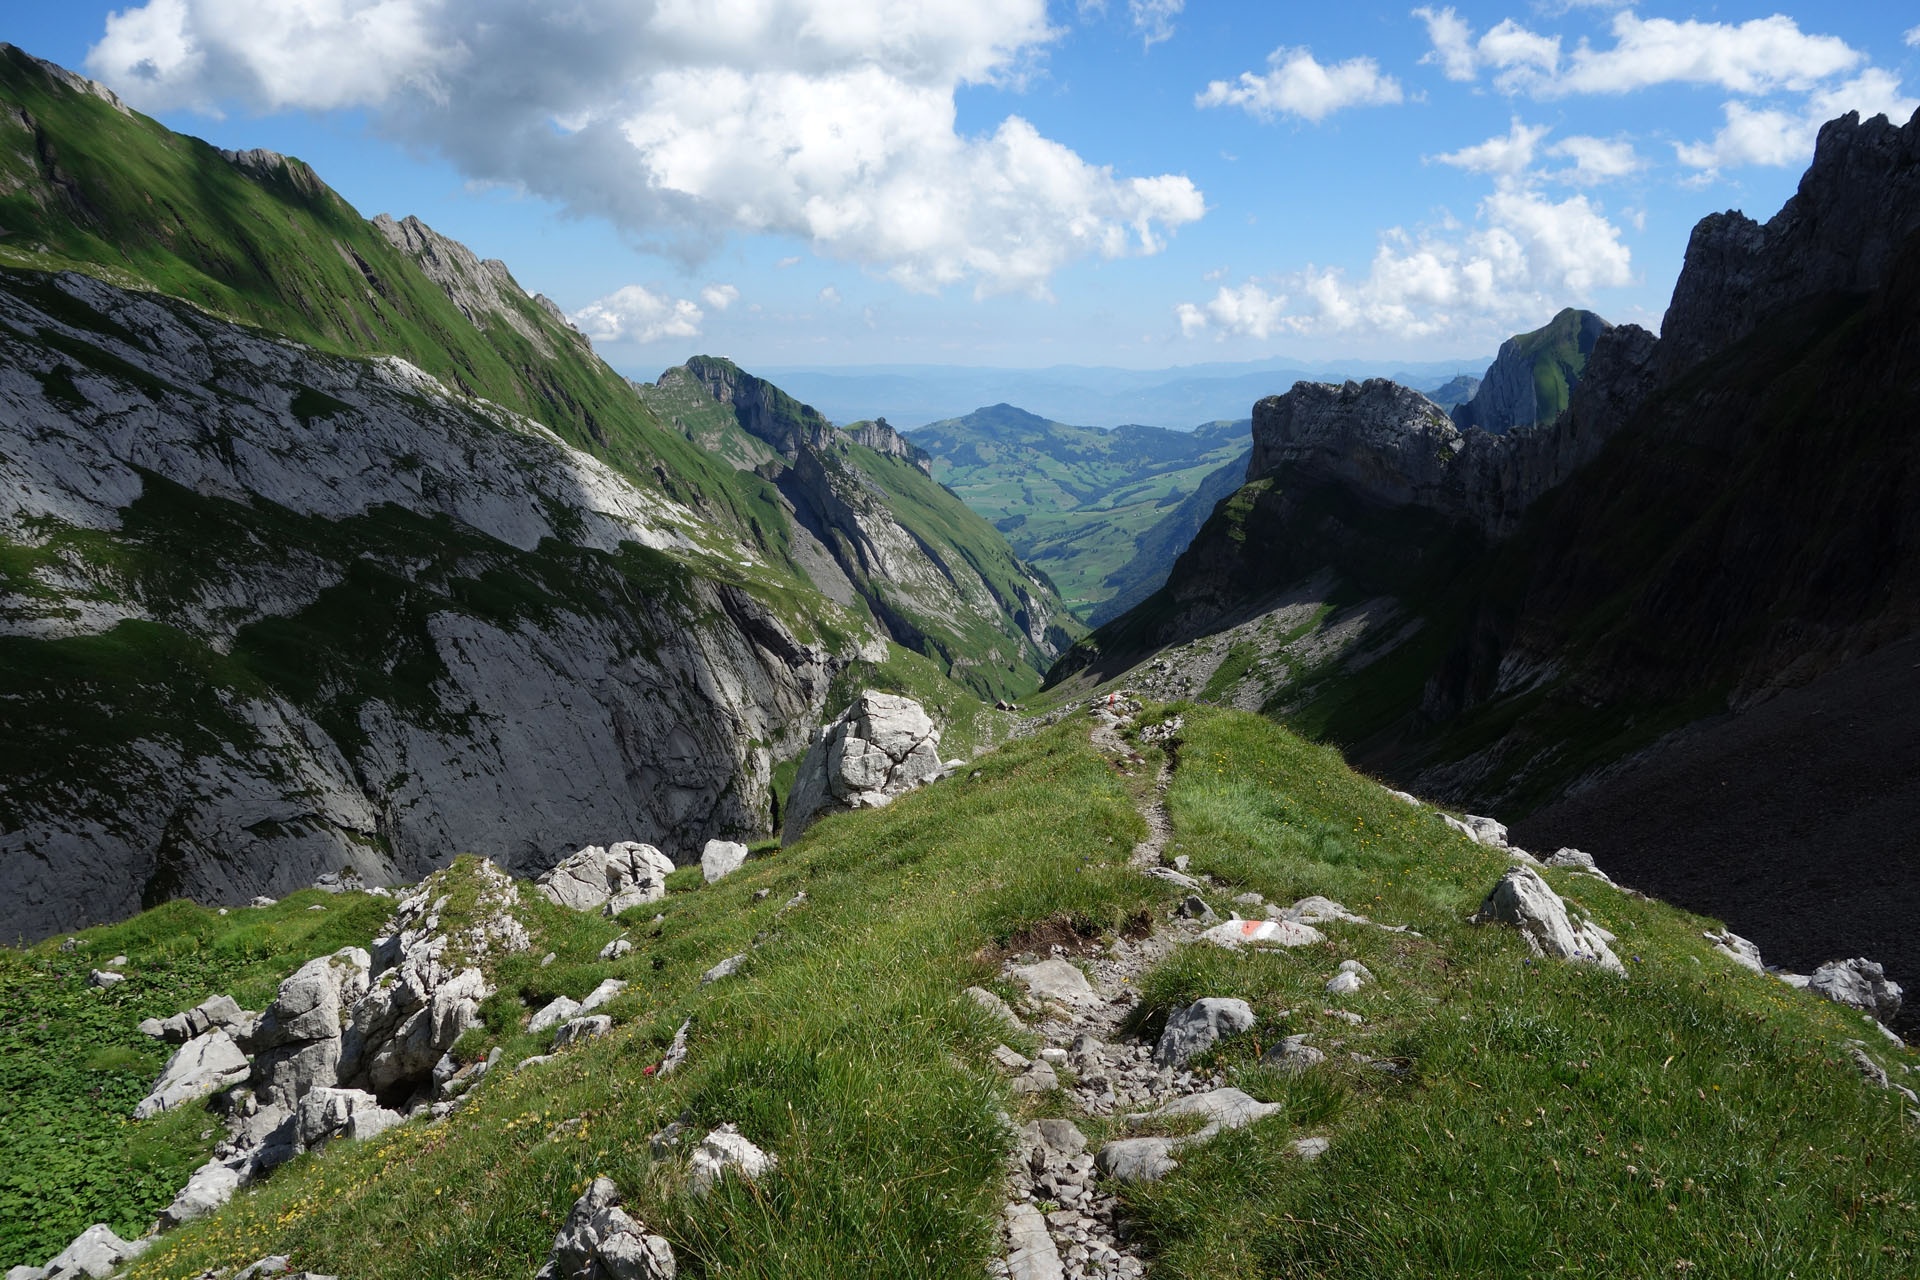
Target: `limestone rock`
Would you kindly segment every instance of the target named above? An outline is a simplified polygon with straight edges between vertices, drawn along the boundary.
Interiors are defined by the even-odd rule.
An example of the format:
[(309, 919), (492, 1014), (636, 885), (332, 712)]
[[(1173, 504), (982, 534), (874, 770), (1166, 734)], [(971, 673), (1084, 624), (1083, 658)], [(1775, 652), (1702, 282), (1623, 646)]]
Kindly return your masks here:
[(29, 1272), (41, 1280), (79, 1280), (83, 1276), (93, 1280), (104, 1280), (147, 1249), (150, 1240), (125, 1241), (104, 1224), (96, 1223), (85, 1230), (41, 1269)]
[(1005, 1230), (1008, 1249), (1007, 1265), (1010, 1280), (1064, 1280), (1066, 1273), (1044, 1218), (1032, 1203), (1022, 1200), (1008, 1203), (1005, 1212)]
[(762, 1150), (744, 1137), (735, 1125), (729, 1123), (709, 1132), (694, 1152), (689, 1167), (689, 1188), (695, 1195), (704, 1197), (725, 1176), (731, 1173), (751, 1182), (777, 1166), (777, 1158)]
[(224, 1029), (214, 1029), (183, 1044), (170, 1058), (148, 1096), (135, 1106), (135, 1119), (144, 1119), (249, 1079), (251, 1066), (246, 1057)]
[(715, 839), (706, 842), (701, 859), (701, 868), (705, 882), (709, 884), (716, 882), (741, 867), (747, 859), (749, 851), (747, 846), (741, 843)]
[(608, 978), (599, 983), (578, 1006), (574, 1013), (580, 1015), (589, 1014), (610, 1001), (627, 988), (628, 982), (620, 979)]
[(162, 1224), (167, 1227), (174, 1227), (209, 1215), (228, 1203), (243, 1181), (241, 1171), (216, 1159), (199, 1167), (161, 1215)]
[(1097, 1156), (1097, 1164), (1101, 1172), (1119, 1182), (1150, 1182), (1159, 1180), (1178, 1167), (1171, 1153), (1175, 1142), (1168, 1138), (1146, 1137), (1111, 1141), (1103, 1145)]
[(1204, 998), (1171, 1013), (1153, 1054), (1153, 1061), (1163, 1067), (1181, 1067), (1191, 1058), (1209, 1049), (1217, 1040), (1250, 1030), (1255, 1022), (1255, 1015), (1246, 1001), (1235, 998)]
[(1321, 896), (1315, 895), (1301, 899), (1280, 913), (1281, 918), (1302, 924), (1313, 925), (1329, 920), (1353, 923), (1368, 923), (1367, 918), (1351, 911), (1339, 903)]
[(1542, 861), (1542, 865), (1573, 870), (1612, 884), (1611, 879), (1597, 867), (1592, 855), (1581, 850), (1567, 847), (1563, 847)]
[(631, 941), (625, 938), (619, 938), (610, 942), (600, 951), (599, 958), (603, 960), (613, 960), (621, 958), (630, 953), (633, 949)]
[(611, 1017), (606, 1015), (592, 1015), (572, 1019), (561, 1026), (556, 1033), (553, 1046), (556, 1051), (574, 1043), (609, 1034), (613, 1025)]
[(726, 958), (703, 973), (700, 981), (702, 985), (709, 984), (731, 976), (744, 966), (748, 957), (744, 952)]
[(1025, 1030), (1024, 1024), (1003, 999), (993, 992), (978, 986), (965, 988), (964, 994), (995, 1018), (1014, 1030)]
[(1028, 988), (1033, 998), (1040, 1001), (1052, 1001), (1072, 1007), (1091, 1008), (1101, 1006), (1106, 1002), (1091, 985), (1082, 971), (1067, 961), (1059, 959), (1051, 959), (1033, 964), (1013, 967), (1011, 976)]
[(1719, 952), (1743, 967), (1757, 973), (1765, 973), (1765, 965), (1758, 947), (1754, 943), (1724, 928), (1718, 931), (1707, 931), (1703, 935)]
[(1354, 960), (1346, 960), (1341, 963), (1337, 972), (1325, 985), (1325, 991), (1332, 995), (1351, 994), (1373, 980), (1373, 975), (1363, 964)]
[(1230, 920), (1207, 930), (1200, 935), (1202, 941), (1230, 949), (1246, 946), (1272, 945), (1291, 948), (1325, 942), (1325, 936), (1312, 926), (1285, 920)]
[[(310, 1090), (300, 1101), (296, 1114), (296, 1127), (300, 1145), (311, 1148), (336, 1135), (344, 1134), (358, 1117), (384, 1111), (373, 1094), (363, 1090), (332, 1087), (317, 1087)], [(385, 1112), (398, 1121), (397, 1113)]]
[(91, 987), (105, 989), (124, 982), (126, 978), (124, 974), (110, 970), (94, 969), (89, 972), (88, 983)]
[(621, 1209), (618, 1191), (611, 1179), (598, 1176), (574, 1204), (555, 1240), (549, 1257), (535, 1280), (672, 1280), (677, 1271), (669, 1242), (648, 1232), (644, 1225)]
[(1884, 1023), (1891, 1022), (1901, 1009), (1903, 992), (1900, 986), (1887, 978), (1881, 965), (1868, 959), (1855, 958), (1842, 961), (1831, 961), (1817, 968), (1807, 984), (1809, 988), (1829, 1000), (1865, 1011)]
[(1302, 1033), (1286, 1037), (1263, 1054), (1261, 1061), (1289, 1074), (1299, 1074), (1325, 1061), (1325, 1054), (1320, 1050), (1306, 1043), (1308, 1037)]
[(1499, 922), (1517, 926), (1534, 954), (1595, 964), (1613, 973), (1624, 974), (1626, 970), (1610, 948), (1604, 932), (1587, 920), (1575, 923), (1569, 916), (1565, 904), (1533, 867), (1517, 866), (1502, 876), (1471, 920), (1477, 924)]
[(250, 1026), (260, 1015), (243, 1011), (230, 996), (216, 994), (189, 1010), (175, 1014), (164, 1020), (151, 1018), (142, 1021), (139, 1025), (140, 1033), (178, 1045), (218, 1027), (241, 1038), (240, 1029)]
[(1173, 1141), (1178, 1146), (1204, 1141), (1223, 1130), (1242, 1128), (1281, 1111), (1279, 1104), (1262, 1103), (1237, 1088), (1227, 1087), (1181, 1097), (1154, 1111), (1133, 1116), (1135, 1120), (1157, 1120), (1198, 1117), (1204, 1121), (1203, 1127), (1194, 1134)]
[(330, 956), (314, 958), (283, 981), (273, 1002), (265, 1010), (244, 1047), (255, 1055), (252, 1080), (255, 1093), (264, 1101), (291, 1109), (312, 1086), (335, 1084), (346, 1012), (368, 991), (371, 959), (366, 950), (348, 946)]
[(863, 692), (841, 717), (817, 730), (796, 774), (787, 809), (783, 839), (790, 844), (820, 815), (837, 810), (880, 806), (932, 777), (940, 770), (939, 733), (922, 707), (911, 699), (870, 690)]
[(1443, 814), (1442, 819), (1444, 823), (1479, 844), (1501, 849), (1509, 848), (1508, 828), (1494, 819), (1466, 814), (1462, 820)]
[(1302, 1160), (1311, 1161), (1317, 1159), (1330, 1149), (1330, 1141), (1323, 1137), (1306, 1137), (1294, 1141), (1290, 1147)]
[(564, 1023), (580, 1013), (581, 1004), (566, 997), (560, 995), (532, 1015), (526, 1027), (528, 1033), (535, 1034)]
[(540, 876), (535, 883), (537, 890), (551, 902), (580, 911), (600, 909), (610, 916), (635, 905), (658, 901), (666, 895), (665, 879), (675, 870), (671, 859), (654, 845), (626, 840), (608, 847), (588, 846), (571, 855)]

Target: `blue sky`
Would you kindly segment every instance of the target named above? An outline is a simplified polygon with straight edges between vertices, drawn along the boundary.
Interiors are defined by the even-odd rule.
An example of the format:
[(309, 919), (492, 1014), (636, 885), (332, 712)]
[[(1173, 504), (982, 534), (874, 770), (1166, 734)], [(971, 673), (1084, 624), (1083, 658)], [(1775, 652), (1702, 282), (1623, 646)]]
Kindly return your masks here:
[(231, 147), (262, 146), (302, 156), (363, 212), (415, 213), (560, 302), (618, 368), (646, 378), (702, 349), (755, 365), (1109, 364), (1143, 368), (1268, 357), (1442, 359), (1484, 352), (1570, 303), (1656, 327), (1695, 219), (1724, 207), (1769, 217), (1793, 190), (1821, 119), (1849, 108), (1913, 113), (1920, 93), (1920, 12), (1911, 5), (1291, 4), (1166, 0), (576, 0), (565, 6), (497, 0), (155, 0), (122, 7), (74, 0), (14, 12), (0, 37), (98, 78), (173, 127)]

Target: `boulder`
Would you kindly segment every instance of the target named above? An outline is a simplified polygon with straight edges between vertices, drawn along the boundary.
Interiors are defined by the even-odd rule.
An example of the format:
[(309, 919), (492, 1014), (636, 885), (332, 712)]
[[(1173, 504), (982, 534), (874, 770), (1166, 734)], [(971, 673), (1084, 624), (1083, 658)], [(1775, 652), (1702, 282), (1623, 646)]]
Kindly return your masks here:
[(702, 985), (709, 984), (731, 976), (743, 967), (748, 957), (744, 952), (726, 958), (703, 973), (700, 981)]
[(556, 998), (534, 1014), (528, 1022), (526, 1029), (528, 1033), (538, 1033), (565, 1022), (576, 1016), (581, 1010), (581, 1004), (566, 997), (562, 996)]
[(1282, 1109), (1279, 1104), (1262, 1103), (1237, 1088), (1226, 1087), (1182, 1097), (1152, 1112), (1134, 1114), (1130, 1119), (1137, 1121), (1200, 1117), (1205, 1123), (1195, 1134), (1172, 1140), (1175, 1148), (1204, 1141), (1223, 1130), (1241, 1128), (1277, 1113)]
[(745, 844), (715, 839), (706, 842), (702, 852), (701, 867), (705, 882), (711, 884), (723, 878), (741, 867), (747, 859), (749, 851)]
[(1210, 928), (1200, 935), (1201, 940), (1230, 949), (1246, 946), (1269, 945), (1287, 947), (1297, 947), (1325, 942), (1325, 936), (1312, 926), (1285, 920), (1242, 920), (1234, 919)]
[(1071, 1007), (1090, 1008), (1101, 1006), (1106, 1002), (1091, 985), (1082, 971), (1065, 960), (1052, 959), (1034, 964), (1014, 967), (1010, 975), (1025, 986), (1036, 1000), (1057, 1002)]
[(630, 953), (633, 949), (631, 941), (625, 938), (617, 938), (606, 945), (599, 953), (599, 958), (603, 960), (613, 960), (621, 958)]
[(349, 946), (329, 956), (314, 958), (288, 977), (241, 1047), (255, 1054), (252, 1077), (254, 1093), (266, 1103), (291, 1109), (311, 1087), (336, 1083), (345, 1013), (368, 990), (371, 959), (367, 951)]
[(1806, 985), (1828, 1000), (1865, 1011), (1884, 1023), (1891, 1022), (1901, 1008), (1903, 993), (1901, 987), (1887, 978), (1880, 964), (1862, 957), (1840, 961), (1831, 961), (1817, 968)]
[(1498, 922), (1517, 926), (1534, 954), (1595, 964), (1613, 973), (1624, 974), (1625, 968), (1610, 949), (1605, 932), (1587, 920), (1576, 923), (1568, 914), (1565, 903), (1531, 866), (1515, 866), (1500, 878), (1470, 922), (1477, 924)]
[(1159, 1180), (1178, 1167), (1172, 1155), (1174, 1139), (1147, 1137), (1111, 1141), (1103, 1145), (1096, 1158), (1097, 1166), (1102, 1173), (1120, 1182), (1151, 1182)]
[(694, 1195), (703, 1197), (724, 1177), (731, 1173), (751, 1182), (777, 1166), (777, 1158), (759, 1148), (740, 1134), (736, 1125), (726, 1124), (710, 1132), (695, 1150), (689, 1165), (688, 1184)]
[(162, 1226), (171, 1228), (209, 1215), (228, 1203), (243, 1181), (242, 1171), (216, 1159), (208, 1162), (195, 1170), (184, 1187), (161, 1214)]
[(581, 1015), (588, 1014), (607, 1003), (624, 991), (629, 984), (624, 980), (609, 978), (598, 984), (578, 1006), (576, 1013)]
[(791, 844), (819, 817), (828, 812), (885, 805), (893, 798), (933, 778), (940, 771), (939, 733), (920, 704), (904, 697), (870, 690), (863, 692), (840, 718), (817, 729), (801, 762), (789, 797), (782, 839)]
[(1581, 850), (1568, 847), (1563, 847), (1542, 861), (1542, 865), (1570, 870), (1592, 876), (1608, 883), (1612, 883), (1611, 879), (1597, 867), (1592, 855)]
[(1339, 921), (1364, 924), (1369, 922), (1366, 917), (1352, 912), (1341, 904), (1325, 897), (1316, 895), (1301, 899), (1280, 913), (1280, 918), (1297, 923), (1311, 925), (1327, 921)]
[(675, 869), (670, 857), (650, 844), (629, 841), (616, 843), (609, 847), (587, 846), (562, 861), (536, 879), (535, 889), (553, 903), (580, 911), (599, 909), (610, 917), (631, 906), (658, 901), (666, 896), (666, 879)]
[[(315, 1087), (301, 1099), (295, 1115), (296, 1132), (301, 1146), (311, 1148), (336, 1135), (344, 1134), (358, 1117), (383, 1111), (374, 1095), (363, 1090), (331, 1087)], [(397, 1123), (398, 1113), (387, 1112)]]
[(151, 1240), (128, 1241), (121, 1238), (105, 1224), (96, 1223), (85, 1230), (41, 1269), (28, 1271), (41, 1280), (78, 1280), (82, 1277), (103, 1280), (145, 1251)]
[(1461, 820), (1442, 814), (1442, 821), (1476, 843), (1494, 848), (1509, 849), (1508, 827), (1491, 818), (1465, 814)]
[(125, 975), (111, 970), (94, 969), (89, 972), (88, 982), (89, 986), (102, 989), (117, 985), (127, 980)]
[(620, 1208), (620, 1197), (612, 1180), (598, 1176), (573, 1205), (536, 1280), (672, 1280), (677, 1271), (669, 1243)]
[(1060, 1081), (1052, 1065), (1045, 1061), (1030, 1062), (1025, 1070), (1011, 1081), (1009, 1086), (1014, 1093), (1025, 1095), (1039, 1095), (1056, 1091), (1060, 1086)]
[(1325, 1061), (1325, 1054), (1320, 1050), (1306, 1043), (1308, 1037), (1302, 1033), (1285, 1037), (1281, 1042), (1268, 1049), (1261, 1058), (1262, 1063), (1280, 1070), (1288, 1074), (1299, 1074)]
[(235, 1033), (252, 1024), (260, 1016), (241, 1009), (231, 997), (222, 994), (210, 997), (194, 1008), (174, 1015), (164, 1020), (151, 1018), (142, 1021), (138, 1028), (143, 1034), (177, 1045), (204, 1034), (215, 1027)]
[(215, 1029), (182, 1044), (170, 1058), (148, 1095), (134, 1108), (135, 1119), (144, 1119), (249, 1079), (252, 1068), (246, 1057), (225, 1030)]
[(1249, 1005), (1243, 1000), (1235, 998), (1204, 998), (1171, 1013), (1155, 1048), (1152, 1061), (1163, 1067), (1181, 1067), (1191, 1058), (1207, 1050), (1218, 1040), (1251, 1029), (1256, 1019)]
[(553, 1046), (556, 1051), (573, 1043), (605, 1035), (611, 1031), (613, 1025), (611, 1017), (606, 1015), (592, 1015), (572, 1019), (561, 1026), (556, 1033)]

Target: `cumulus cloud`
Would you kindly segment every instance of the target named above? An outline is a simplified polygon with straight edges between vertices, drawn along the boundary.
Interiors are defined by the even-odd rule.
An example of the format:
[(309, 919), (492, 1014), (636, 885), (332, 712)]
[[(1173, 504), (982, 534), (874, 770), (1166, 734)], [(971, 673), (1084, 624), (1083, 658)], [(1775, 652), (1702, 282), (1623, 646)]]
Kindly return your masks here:
[(740, 295), (738, 288), (730, 284), (710, 284), (701, 290), (701, 296), (708, 306), (716, 310), (726, 310), (733, 302), (737, 301)]
[(1360, 56), (1327, 66), (1318, 62), (1306, 48), (1276, 48), (1268, 57), (1268, 71), (1262, 75), (1244, 71), (1235, 81), (1214, 80), (1194, 99), (1198, 107), (1236, 106), (1261, 119), (1270, 120), (1279, 115), (1291, 115), (1316, 123), (1338, 110), (1354, 106), (1387, 105), (1401, 102), (1404, 96), (1397, 80), (1383, 73), (1374, 58)]
[(1910, 29), (1904, 33), (1904, 42), (1909, 46), (1920, 47), (1920, 25), (1916, 25), (1914, 28)]
[(1551, 130), (1551, 126), (1526, 126), (1519, 117), (1513, 117), (1508, 135), (1488, 139), (1484, 142), (1432, 157), (1434, 161), (1478, 173), (1515, 175), (1531, 167), (1538, 144)]
[(1085, 159), (1013, 115), (982, 136), (958, 131), (954, 95), (962, 86), (1013, 81), (1057, 36), (1041, 0), (578, 0), (556, 11), (517, 0), (351, 0), (243, 6), (239, 0), (152, 0), (110, 16), (88, 68), (144, 109), (365, 109), (381, 132), (441, 152), (470, 179), (515, 187), (614, 222), (648, 243), (696, 260), (729, 230), (799, 236), (821, 255), (874, 268), (917, 291), (970, 282), (977, 293), (1045, 291), (1049, 277), (1073, 259), (1157, 253), (1170, 231), (1203, 215), (1203, 196), (1184, 175), (1126, 176)]
[(837, 305), (842, 301), (842, 296), (834, 285), (827, 285), (818, 292), (817, 299), (823, 304), (830, 306)]
[(1579, 185), (1595, 185), (1627, 177), (1645, 167), (1645, 162), (1630, 141), (1623, 139), (1605, 139), (1584, 135), (1576, 135), (1560, 140), (1547, 149), (1549, 154), (1565, 157), (1573, 161), (1572, 167), (1553, 172), (1550, 176), (1559, 181)]
[(704, 313), (692, 300), (671, 298), (651, 291), (640, 285), (628, 285), (588, 305), (569, 316), (575, 327), (595, 342), (608, 343), (619, 342), (648, 343), (664, 338), (698, 337)]
[(1275, 334), (1369, 333), (1403, 339), (1452, 338), (1492, 339), (1597, 290), (1632, 283), (1631, 256), (1618, 228), (1583, 194), (1555, 201), (1521, 185), (1507, 183), (1483, 200), (1471, 230), (1412, 234), (1396, 227), (1384, 236), (1364, 278), (1353, 279), (1340, 269), (1311, 266), (1287, 276), (1221, 287), (1207, 303), (1181, 303), (1174, 309), (1183, 334), (1266, 338)]
[(1493, 71), (1501, 88), (1547, 98), (1577, 93), (1618, 94), (1670, 83), (1706, 85), (1741, 94), (1761, 94), (1779, 90), (1808, 91), (1828, 77), (1859, 67), (1866, 57), (1839, 37), (1803, 32), (1792, 18), (1779, 14), (1738, 23), (1642, 19), (1630, 11), (1617, 13), (1610, 22), (1611, 46), (1597, 47), (1585, 39), (1562, 60), (1560, 37), (1537, 33), (1508, 18), (1475, 40), (1470, 25), (1451, 8), (1413, 10), (1427, 26), (1431, 50), (1422, 61), (1440, 66), (1449, 79), (1472, 80), (1482, 71)]
[(1882, 69), (1871, 68), (1836, 86), (1811, 93), (1799, 107), (1791, 110), (1736, 101), (1723, 103), (1725, 123), (1708, 142), (1674, 144), (1677, 160), (1709, 177), (1724, 168), (1751, 165), (1780, 167), (1803, 164), (1811, 157), (1821, 124), (1849, 111), (1857, 111), (1864, 118), (1883, 113), (1896, 123), (1905, 123), (1920, 107), (1920, 101), (1902, 93), (1898, 79)]

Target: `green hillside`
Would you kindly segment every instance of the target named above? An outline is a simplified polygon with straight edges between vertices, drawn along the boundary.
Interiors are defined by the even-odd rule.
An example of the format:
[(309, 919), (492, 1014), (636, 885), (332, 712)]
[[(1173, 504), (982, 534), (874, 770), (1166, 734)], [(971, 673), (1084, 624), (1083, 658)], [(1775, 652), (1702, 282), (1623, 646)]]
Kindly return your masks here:
[[(934, 456), (934, 476), (1000, 530), (1021, 557), (1045, 570), (1060, 589), (1066, 605), (1082, 618), (1091, 618), (1102, 604), (1134, 587), (1140, 579), (1142, 539), (1197, 490), (1210, 474), (1243, 455), (1249, 443), (1246, 421), (1208, 423), (1189, 433), (1133, 425), (1110, 430), (1053, 423), (1008, 405), (998, 405), (912, 431), (911, 439)], [(1164, 575), (1170, 556), (1146, 569)]]
[[(368, 1280), (445, 1276), (522, 1280), (540, 1265), (569, 1206), (596, 1174), (614, 1179), (634, 1216), (670, 1241), (681, 1275), (975, 1277), (1002, 1248), (996, 1226), (1010, 1135), (995, 1116), (1072, 1118), (1091, 1142), (1180, 1128), (1080, 1114), (1070, 1092), (1016, 1095), (990, 1055), (997, 1042), (1036, 1051), (960, 993), (974, 983), (1018, 999), (1001, 966), (1061, 938), (1099, 980), (1140, 997), (1117, 1035), (1153, 1039), (1169, 1010), (1203, 996), (1244, 998), (1257, 1022), (1193, 1064), (1279, 1110), (1179, 1154), (1178, 1167), (1154, 1184), (1112, 1184), (1134, 1249), (1166, 1277), (1595, 1276), (1909, 1276), (1920, 1244), (1920, 1151), (1900, 1098), (1861, 1077), (1851, 1042), (1901, 1079), (1916, 1059), (1861, 1027), (1859, 1015), (1735, 966), (1700, 938), (1705, 921), (1572, 872), (1545, 870), (1553, 888), (1612, 931), (1626, 976), (1532, 955), (1514, 929), (1463, 922), (1510, 863), (1275, 725), (1245, 714), (1187, 705), (1146, 710), (1139, 726), (1181, 713), (1174, 757), (1126, 732), (1136, 762), (1101, 755), (1082, 716), (978, 759), (974, 770), (871, 811), (835, 816), (713, 886), (680, 872), (665, 901), (608, 921), (520, 895), (532, 946), (494, 962), (485, 1026), (458, 1047), (464, 1061), (501, 1047), (505, 1057), (451, 1113), (296, 1159), (214, 1216), (165, 1235), (129, 1272), (133, 1280), (181, 1280), (281, 1252), (298, 1267)], [(137, 1234), (165, 1200), (165, 1177), (98, 1179), (129, 1151), (158, 1174), (189, 1164), (220, 1121), (197, 1105), (139, 1125), (118, 1117), (159, 1057), (132, 1022), (226, 989), (257, 1002), (270, 990), (264, 976), (370, 928), (385, 906), (345, 894), (308, 917), (309, 897), (221, 916), (185, 904), (82, 934), (77, 952), (53, 942), (0, 956), (8, 1062), (36, 1064), (11, 1090), (0, 1155), (8, 1171), (0, 1263), (39, 1262), (90, 1220)], [(1215, 911), (1248, 892), (1282, 904), (1315, 892), (1410, 933), (1327, 920), (1324, 943), (1285, 951), (1223, 950), (1186, 939), (1170, 910), (1183, 891), (1127, 866), (1160, 764), (1170, 767), (1168, 856), (1184, 853)], [(703, 1201), (684, 1191), (685, 1147), (650, 1154), (649, 1138), (679, 1116), (695, 1134), (729, 1121), (780, 1161), (754, 1184), (730, 1178)], [(610, 1005), (614, 1032), (517, 1072), (548, 1040), (519, 1031), (528, 1011), (612, 976), (634, 980)], [(1325, 1062), (1290, 1075), (1259, 1060), (1288, 1034), (1324, 1048)], [(74, 1110), (34, 1080), (93, 1081), (114, 1104)], [(120, 950), (134, 979), (103, 994), (84, 989), (87, 966)], [(1348, 997), (1321, 990), (1341, 959), (1362, 961), (1375, 980)], [(690, 1055), (671, 1077), (654, 1071), (676, 1028), (691, 1018)], [(1143, 967), (1123, 985), (1091, 962), (1136, 954)], [(702, 971), (735, 952), (749, 957), (737, 975), (703, 984)], [(1152, 931), (1174, 941), (1162, 959), (1133, 945)], [(1331, 1144), (1310, 1164), (1292, 1151), (1305, 1135)], [(597, 953), (623, 933), (635, 948), (612, 961)], [(460, 899), (460, 866), (440, 887)]]

